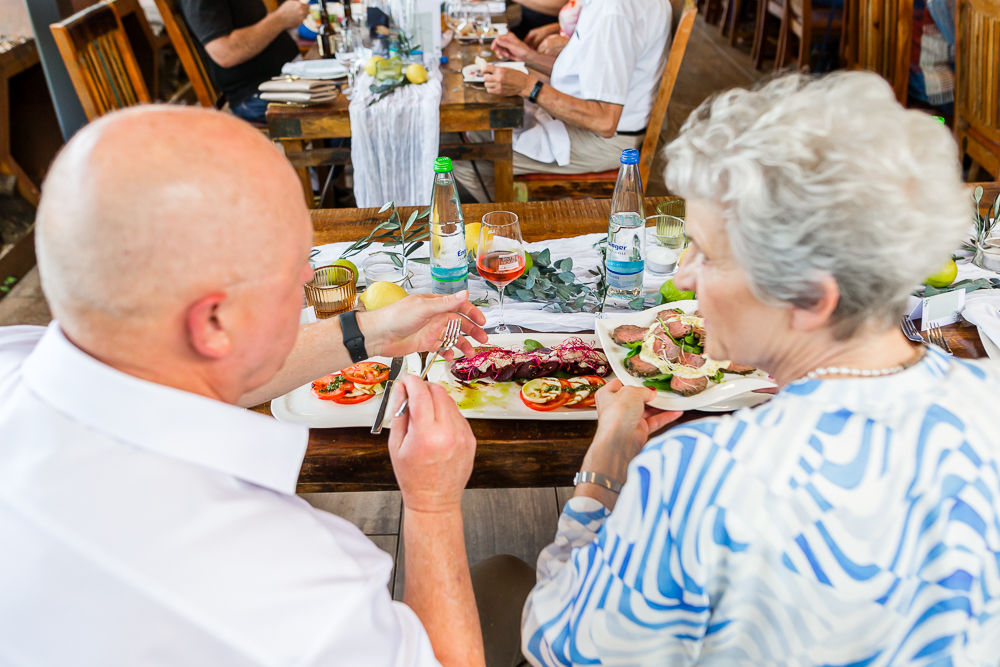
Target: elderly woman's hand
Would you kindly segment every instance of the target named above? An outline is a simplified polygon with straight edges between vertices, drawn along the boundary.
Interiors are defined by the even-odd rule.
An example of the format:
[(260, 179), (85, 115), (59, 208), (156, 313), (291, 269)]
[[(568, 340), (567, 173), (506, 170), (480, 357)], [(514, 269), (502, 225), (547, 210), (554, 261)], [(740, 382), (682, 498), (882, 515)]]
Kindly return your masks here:
[[(677, 419), (682, 413), (678, 411), (662, 411), (645, 405), (656, 397), (656, 389), (625, 386), (615, 378), (596, 394), (598, 417), (598, 430), (581, 467), (583, 471), (600, 473), (620, 483), (626, 482), (627, 468), (632, 459), (641, 451), (651, 434)], [(609, 508), (613, 508), (617, 495), (603, 488), (592, 484), (583, 484), (577, 487), (577, 495), (585, 495), (596, 498)]]
[(487, 92), (494, 94), (508, 96), (520, 95), (527, 96), (534, 84), (534, 79), (525, 73), (505, 67), (497, 67), (488, 63), (483, 70), (484, 81)]

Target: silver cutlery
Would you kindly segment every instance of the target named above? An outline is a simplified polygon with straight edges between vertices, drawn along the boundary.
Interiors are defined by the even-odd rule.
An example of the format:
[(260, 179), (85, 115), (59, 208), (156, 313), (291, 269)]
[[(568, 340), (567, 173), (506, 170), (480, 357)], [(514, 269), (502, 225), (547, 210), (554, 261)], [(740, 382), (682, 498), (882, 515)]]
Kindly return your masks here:
[(942, 349), (946, 353), (953, 356), (952, 350), (950, 348), (940, 326), (936, 324), (933, 324), (928, 327), (929, 338), (930, 342)]
[[(420, 376), (421, 380), (425, 379), (430, 368), (438, 356), (445, 351), (454, 347), (461, 334), (461, 327), (462, 319), (461, 317), (450, 320), (442, 336), (442, 342), (438, 350), (429, 356), (422, 372)], [(407, 398), (393, 416), (398, 418), (405, 412), (408, 406), (408, 399)]]
[(382, 399), (375, 420), (371, 429), (372, 434), (380, 434), (383, 428), (383, 423), (392, 387), (402, 368), (403, 362), (403, 357), (395, 357), (392, 361), (390, 367), (389, 375), (385, 385)]
[(906, 338), (913, 342), (924, 344), (924, 340), (919, 332), (917, 331), (913, 321), (904, 315), (901, 319), (901, 328)]

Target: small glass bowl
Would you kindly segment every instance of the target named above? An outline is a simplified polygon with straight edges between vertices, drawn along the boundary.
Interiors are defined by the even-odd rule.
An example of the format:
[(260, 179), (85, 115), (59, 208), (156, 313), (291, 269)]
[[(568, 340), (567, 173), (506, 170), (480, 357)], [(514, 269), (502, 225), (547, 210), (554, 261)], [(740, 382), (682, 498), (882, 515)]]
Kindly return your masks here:
[(350, 267), (338, 265), (331, 265), (314, 269), (314, 275), (312, 280), (304, 285), (307, 303), (315, 309), (317, 318), (322, 319), (328, 318), (334, 315), (352, 310), (355, 306), (357, 295), (356, 289), (357, 275)]
[(402, 287), (412, 277), (412, 271), (406, 271), (395, 263), (391, 255), (385, 252), (375, 252), (362, 261), (362, 271), (365, 277), (367, 286), (378, 281), (392, 282)]

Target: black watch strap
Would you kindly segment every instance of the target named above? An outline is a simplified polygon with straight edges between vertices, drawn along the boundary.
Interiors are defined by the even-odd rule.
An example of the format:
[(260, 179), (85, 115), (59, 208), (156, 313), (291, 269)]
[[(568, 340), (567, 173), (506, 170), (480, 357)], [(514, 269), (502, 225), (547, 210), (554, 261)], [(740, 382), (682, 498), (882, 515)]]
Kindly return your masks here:
[(353, 310), (339, 315), (343, 338), (343, 342), (349, 353), (353, 362), (357, 363), (368, 358), (369, 356), (365, 347), (365, 338), (361, 331), (357, 322), (357, 311)]
[(528, 100), (533, 103), (537, 103), (537, 99), (544, 85), (542, 81), (537, 81), (531, 91), (528, 97)]

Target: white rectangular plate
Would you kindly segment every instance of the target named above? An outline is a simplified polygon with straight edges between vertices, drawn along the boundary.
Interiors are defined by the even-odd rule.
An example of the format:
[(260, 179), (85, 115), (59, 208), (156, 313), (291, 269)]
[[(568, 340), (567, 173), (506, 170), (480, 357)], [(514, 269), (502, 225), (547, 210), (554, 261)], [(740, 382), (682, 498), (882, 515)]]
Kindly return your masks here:
[[(464, 389), (449, 371), (447, 362), (439, 361), (434, 364), (428, 374), (428, 380), (442, 384), (459, 405), (461, 413), (467, 418), (514, 420), (597, 420), (597, 413), (595, 408), (561, 408), (548, 412), (542, 412), (530, 409), (520, 400), (520, 386), (514, 382), (497, 383), (505, 388), (497, 391), (499, 395), (483, 401), (476, 400), (473, 394), (482, 390)], [(524, 334), (490, 335), (488, 340), (489, 344), (506, 347), (522, 347), (525, 339), (533, 339), (547, 347), (558, 345), (568, 338), (578, 337), (587, 343), (599, 347), (599, 342), (594, 334), (562, 334), (526, 333)]]
[[(684, 397), (672, 392), (659, 391), (656, 399), (649, 404), (654, 407), (665, 410), (730, 411), (759, 404), (769, 399), (771, 395), (751, 393), (757, 390), (776, 386), (763, 372), (758, 371), (748, 376), (726, 374), (724, 381), (719, 384), (711, 383), (706, 390), (694, 396)], [(642, 386), (643, 379), (635, 377), (628, 373), (624, 365), (628, 348), (617, 345), (612, 339), (611, 334), (617, 326), (628, 324), (644, 327), (652, 325), (659, 311), (676, 308), (691, 314), (699, 308), (696, 299), (669, 303), (647, 310), (608, 319), (596, 320), (596, 330), (615, 375), (626, 385)]]
[[(318, 399), (312, 394), (311, 382), (273, 400), (270, 405), (272, 414), (276, 419), (282, 421), (307, 424), (311, 427), (318, 428), (371, 427), (375, 419), (382, 399), (382, 394), (362, 403), (353, 405), (343, 405)], [(422, 369), (420, 357), (417, 353), (406, 356), (400, 374), (409, 372), (419, 374)], [(368, 360), (391, 366), (391, 358), (381, 357), (373, 357)], [(390, 419), (384, 428), (389, 428)]]

